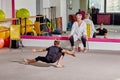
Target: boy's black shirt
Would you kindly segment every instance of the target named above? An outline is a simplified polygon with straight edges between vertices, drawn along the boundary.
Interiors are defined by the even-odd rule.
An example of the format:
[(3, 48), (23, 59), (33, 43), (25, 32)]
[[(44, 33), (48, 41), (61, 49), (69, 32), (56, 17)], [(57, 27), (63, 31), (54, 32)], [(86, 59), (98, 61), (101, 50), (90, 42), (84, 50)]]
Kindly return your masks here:
[(47, 60), (51, 62), (55, 62), (60, 58), (62, 54), (62, 50), (64, 50), (60, 47), (56, 46), (51, 46), (46, 49), (48, 51), (46, 57)]

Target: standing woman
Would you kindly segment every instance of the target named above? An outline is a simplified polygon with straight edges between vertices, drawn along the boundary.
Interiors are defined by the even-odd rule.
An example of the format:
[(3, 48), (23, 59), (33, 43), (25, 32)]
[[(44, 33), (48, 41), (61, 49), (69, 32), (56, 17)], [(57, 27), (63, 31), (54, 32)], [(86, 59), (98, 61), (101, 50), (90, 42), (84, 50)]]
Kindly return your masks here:
[(83, 20), (87, 23), (85, 24), (89, 24), (90, 26), (90, 38), (92, 38), (94, 33), (96, 32), (96, 30), (92, 20), (90, 18), (90, 14), (88, 12), (85, 17), (87, 17)]
[(87, 35), (86, 28), (86, 21), (85, 23), (82, 19), (82, 13), (81, 15), (78, 11), (76, 14), (76, 20), (73, 24), (71, 32), (69, 36), (69, 38), (73, 52), (75, 49), (74, 42), (79, 41), (77, 40), (81, 40), (83, 44), (84, 48), (83, 52), (86, 52), (87, 51), (86, 46)]

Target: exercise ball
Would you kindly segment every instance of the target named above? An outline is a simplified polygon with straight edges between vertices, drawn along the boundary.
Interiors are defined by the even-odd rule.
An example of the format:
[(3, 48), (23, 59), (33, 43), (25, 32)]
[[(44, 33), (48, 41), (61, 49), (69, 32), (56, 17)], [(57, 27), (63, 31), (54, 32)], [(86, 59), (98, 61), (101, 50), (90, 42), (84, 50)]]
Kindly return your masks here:
[[(8, 29), (7, 27), (4, 26), (0, 26), (0, 29), (2, 32), (0, 32), (0, 37), (4, 39), (8, 38), (10, 36), (10, 31), (9, 30), (4, 31), (5, 29)], [(3, 31), (2, 30), (3, 30)]]
[(30, 15), (29, 9), (28, 11), (26, 8), (22, 8), (16, 11), (16, 17), (19, 18), (23, 18), (31, 16)]
[(5, 14), (2, 9), (1, 11), (0, 9), (0, 20), (6, 19), (5, 18)]
[[(37, 37), (37, 34), (35, 30), (34, 31), (33, 27), (29, 26), (26, 28), (26, 33), (33, 33), (35, 37), (36, 35)], [(22, 36), (25, 32), (25, 28), (22, 28)]]
[(10, 36), (10, 31), (5, 31), (5, 39), (9, 38)]
[(0, 48), (3, 48), (4, 44), (4, 39), (2, 38), (0, 38)]
[(5, 39), (5, 32), (0, 32), (0, 37), (4, 39)]
[(8, 38), (10, 36), (10, 32), (8, 31), (2, 31), (4, 32), (0, 32), (0, 37), (4, 39)]
[(10, 45), (10, 37), (9, 37), (5, 39), (4, 42), (4, 47), (9, 47)]
[[(27, 27), (28, 26), (32, 26), (33, 22), (31, 20), (27, 19), (26, 22)], [(21, 22), (22, 27), (25, 27), (25, 20), (23, 18)]]

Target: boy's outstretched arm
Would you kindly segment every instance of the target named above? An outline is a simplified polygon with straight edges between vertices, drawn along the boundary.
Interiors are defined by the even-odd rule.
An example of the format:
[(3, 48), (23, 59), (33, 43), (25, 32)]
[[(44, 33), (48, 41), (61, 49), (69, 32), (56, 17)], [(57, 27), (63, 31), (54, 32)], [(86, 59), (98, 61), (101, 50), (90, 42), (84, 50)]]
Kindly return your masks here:
[(62, 53), (70, 55), (74, 57), (76, 57), (75, 53), (71, 52), (67, 50), (63, 49), (62, 52)]
[(36, 52), (42, 52), (46, 51), (46, 48), (42, 48), (38, 50), (34, 49), (31, 51)]

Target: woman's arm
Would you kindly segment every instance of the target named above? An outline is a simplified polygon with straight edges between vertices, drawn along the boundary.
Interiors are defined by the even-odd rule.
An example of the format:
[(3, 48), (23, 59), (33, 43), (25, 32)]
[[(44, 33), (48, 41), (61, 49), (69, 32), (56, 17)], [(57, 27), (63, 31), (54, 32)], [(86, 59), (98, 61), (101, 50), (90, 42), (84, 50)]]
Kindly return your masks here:
[(74, 22), (72, 26), (72, 29), (70, 35), (67, 37), (70, 37), (74, 34), (76, 25), (76, 22)]

